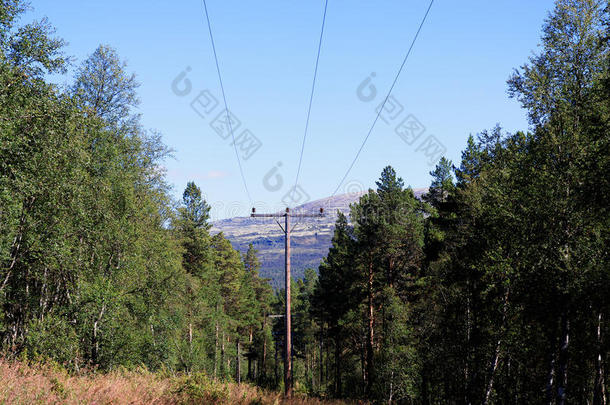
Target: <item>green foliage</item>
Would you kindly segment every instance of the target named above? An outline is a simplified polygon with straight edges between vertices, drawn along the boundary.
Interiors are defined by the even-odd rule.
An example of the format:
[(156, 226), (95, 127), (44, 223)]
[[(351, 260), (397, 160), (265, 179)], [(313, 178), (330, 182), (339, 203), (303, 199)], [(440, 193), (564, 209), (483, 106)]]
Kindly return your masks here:
[(29, 355), (35, 358), (51, 359), (71, 368), (78, 364), (80, 347), (78, 335), (73, 327), (63, 318), (50, 314), (45, 319), (32, 321), (29, 327), (29, 333), (25, 349)]
[(209, 403), (213, 404), (217, 403), (221, 403), (229, 399), (229, 387), (228, 385), (212, 380), (204, 374), (200, 373), (196, 373), (190, 376), (186, 376), (180, 380), (178, 386), (179, 388), (176, 393), (185, 395), (191, 401), (199, 401), (202, 403)]
[[(329, 253), (316, 272), (308, 268), (304, 279), (292, 282), (294, 371), (297, 391), (391, 403), (587, 403), (606, 404), (610, 299), (610, 218), (608, 205), (610, 161), (610, 6), (598, 0), (558, 0), (544, 27), (541, 50), (508, 79), (509, 92), (529, 112), (531, 132), (504, 133), (500, 126), (469, 137), (458, 167), (443, 157), (433, 172), (429, 191), (420, 202), (391, 166), (383, 169), (378, 184), (351, 207), (349, 218), (339, 213)], [(101, 46), (82, 64), (69, 91), (62, 91), (44, 81), (45, 73), (62, 73), (68, 61), (47, 20), (18, 26), (25, 4), (14, 0), (0, 4), (0, 340), (4, 352), (25, 358), (50, 359), (75, 370), (86, 366), (104, 370), (141, 367), (184, 373), (181, 394), (205, 402), (228, 401), (227, 385), (217, 380), (245, 379), (270, 388), (281, 388), (283, 319), (269, 317), (283, 312), (284, 291), (273, 292), (267, 280), (259, 277), (260, 262), (252, 245), (241, 255), (222, 234), (210, 235), (209, 207), (196, 183), (188, 182), (181, 203), (171, 201), (162, 161), (172, 153), (156, 132), (144, 130), (136, 113), (138, 83), (112, 47)], [(62, 397), (66, 392), (59, 381), (52, 388)]]
[[(458, 168), (444, 158), (431, 174), (433, 180), (423, 205), (401, 191), (403, 182), (391, 168), (384, 169), (376, 192), (371, 191), (352, 207), (350, 227), (344, 217), (338, 219), (330, 252), (321, 265), (312, 313), (324, 334), (324, 344), (335, 347), (333, 380), (327, 391), (336, 395), (361, 396), (389, 403), (606, 403), (607, 382), (609, 290), (607, 175), (610, 139), (609, 86), (610, 59), (608, 2), (592, 0), (558, 0), (544, 27), (541, 50), (509, 78), (509, 94), (519, 100), (530, 116), (531, 133), (505, 134), (499, 126), (469, 137)], [(358, 385), (366, 387), (361, 391), (351, 388)]]
[(586, 94), (596, 80), (607, 68), (606, 59), (609, 51), (598, 43), (604, 35), (604, 6), (604, 0), (557, 0), (554, 10), (547, 19), (543, 28), (542, 45), (542, 52), (531, 57), (529, 63), (514, 72), (508, 82), (511, 96), (516, 97), (528, 112), (532, 123), (536, 125), (542, 125), (548, 122), (553, 115), (572, 114), (585, 107), (592, 99)]
[(256, 252), (247, 254), (250, 270), (246, 271), (240, 256), (222, 235), (209, 236), (209, 205), (202, 199), (200, 189), (193, 183), (187, 184), (182, 205), (173, 209), (162, 161), (171, 153), (157, 133), (143, 130), (133, 109), (137, 104), (137, 83), (113, 48), (101, 45), (78, 69), (73, 86), (65, 93), (43, 81), (44, 73), (61, 72), (67, 60), (61, 55), (62, 40), (51, 38), (53, 30), (46, 21), (18, 27), (16, 22), (25, 8), (24, 3), (13, 1), (0, 4), (0, 304), (0, 335), (5, 352), (52, 359), (75, 369), (85, 366), (106, 369), (146, 367), (205, 371), (212, 375), (231, 376), (233, 341), (249, 342), (250, 337), (263, 330), (264, 312), (269, 306), (271, 290), (258, 275)]
[(136, 92), (139, 85), (134, 74), (128, 74), (126, 70), (127, 66), (125, 62), (121, 62), (116, 51), (111, 47), (101, 44), (95, 51), (82, 65), (78, 71), (72, 91), (82, 102), (84, 106), (92, 111), (96, 115), (111, 125), (125, 124), (132, 119), (132, 109), (140, 103)]
[(386, 288), (383, 292), (385, 325), (383, 338), (379, 351), (376, 355), (377, 377), (375, 385), (372, 389), (372, 397), (380, 399), (386, 399), (388, 403), (395, 401), (399, 403), (410, 401), (418, 398), (419, 380), (419, 359), (416, 342), (411, 319), (407, 305), (400, 300), (392, 288)]
[(0, 3), (0, 62), (13, 68), (26, 78), (37, 79), (40, 85), (43, 74), (48, 73), (65, 73), (67, 64), (71, 61), (62, 52), (65, 43), (62, 39), (53, 37), (55, 31), (46, 18), (18, 27), (17, 22), (28, 7), (28, 3), (22, 0), (7, 0)]
[[(417, 299), (418, 292), (416, 286), (421, 275), (419, 270), (423, 256), (424, 230), (424, 214), (429, 208), (415, 198), (410, 188), (404, 189), (404, 184), (392, 167), (385, 167), (377, 184), (377, 191), (370, 191), (351, 207), (352, 227), (348, 223), (346, 217), (340, 214), (336, 223), (332, 244), (327, 257), (319, 267), (320, 276), (315, 288), (309, 295), (313, 305), (309, 311), (320, 326), (320, 333), (327, 345), (333, 347), (333, 370), (330, 389), (335, 395), (364, 396), (381, 401), (404, 401), (415, 398), (416, 383), (419, 379), (416, 351), (416, 343), (405, 308)], [(359, 381), (365, 384), (349, 384), (344, 381)]]

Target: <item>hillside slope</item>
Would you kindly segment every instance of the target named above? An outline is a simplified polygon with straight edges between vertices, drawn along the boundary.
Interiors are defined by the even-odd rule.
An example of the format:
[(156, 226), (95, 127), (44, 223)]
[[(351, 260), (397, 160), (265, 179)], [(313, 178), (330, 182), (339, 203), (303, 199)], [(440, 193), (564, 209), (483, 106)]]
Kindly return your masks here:
[[(324, 208), (326, 216), (322, 218), (311, 218), (299, 223), (293, 227), (291, 242), (292, 253), (291, 260), (293, 278), (302, 278), (306, 268), (317, 268), (320, 262), (326, 255), (330, 246), (338, 210), (349, 216), (349, 205), (358, 201), (364, 192), (339, 195), (309, 202), (295, 208), (293, 212), (302, 212), (313, 213), (318, 211), (320, 207)], [(284, 235), (273, 218), (265, 218), (236, 217), (213, 222), (212, 233), (222, 232), (231, 242), (236, 249), (242, 252), (246, 251), (251, 242), (258, 251), (262, 266), (260, 275), (271, 279), (273, 287), (279, 287), (283, 284), (284, 264)], [(419, 198), (426, 192), (426, 188), (414, 189), (414, 194)]]

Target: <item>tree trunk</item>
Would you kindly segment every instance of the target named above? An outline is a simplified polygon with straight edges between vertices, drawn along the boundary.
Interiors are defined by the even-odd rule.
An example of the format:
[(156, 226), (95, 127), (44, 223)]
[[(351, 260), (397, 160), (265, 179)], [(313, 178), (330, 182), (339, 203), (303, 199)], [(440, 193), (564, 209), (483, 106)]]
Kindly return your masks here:
[[(472, 318), (471, 309), (471, 299), (468, 295), (466, 302), (466, 354), (464, 366), (464, 403), (470, 405), (470, 399), (469, 401), (470, 391), (470, 371), (469, 366), (470, 362), (471, 348), (472, 323), (471, 316)], [(470, 283), (468, 283), (468, 294), (470, 294)]]
[(561, 336), (559, 358), (559, 371), (558, 378), (557, 401), (558, 405), (566, 405), (567, 376), (569, 340), (569, 328), (570, 326), (567, 311), (563, 311), (561, 318)]
[(319, 345), (319, 386), (322, 386), (323, 382), (323, 336), (321, 332), (320, 336)]
[(501, 339), (498, 339), (495, 349), (493, 358), (490, 363), (489, 368), (489, 378), (486, 386), (485, 397), (483, 403), (483, 405), (489, 404), (489, 400), (493, 389), (494, 377), (498, 366), (500, 354), (501, 343)]
[(394, 391), (393, 390), (394, 372), (394, 370), (391, 371), (390, 382), (389, 395), (388, 400), (388, 404), (390, 405), (392, 404)]
[(189, 354), (192, 358), (192, 345), (193, 337), (192, 322), (189, 322), (188, 328), (189, 328), (188, 334), (189, 346)]
[(547, 379), (546, 392), (547, 401), (547, 405), (552, 405), (554, 401), (553, 389), (555, 374), (555, 356), (553, 351), (551, 357), (549, 371)]
[(258, 373), (257, 374), (257, 378), (260, 378), (261, 375), (266, 377), (266, 372), (267, 372), (266, 368), (267, 348), (267, 337), (265, 332), (266, 328), (267, 316), (264, 317), (263, 326), (263, 331), (262, 335), (263, 339), (263, 346), (262, 361), (259, 365)]
[(214, 378), (217, 378), (218, 360), (218, 356), (219, 336), (219, 324), (217, 320), (216, 319), (215, 326), (215, 338), (214, 355), (214, 359), (213, 374)]
[(97, 318), (94, 322), (93, 329), (92, 362), (94, 365), (98, 363), (99, 349), (98, 332), (99, 330), (98, 325), (102, 318), (104, 314), (106, 305), (104, 303)]
[(604, 374), (602, 352), (602, 337), (601, 333), (602, 327), (602, 313), (598, 313), (597, 334), (597, 350), (598, 352), (596, 362), (596, 374), (594, 392), (593, 405), (606, 405), (606, 396)]
[(275, 368), (274, 372), (275, 376), (275, 385), (277, 386), (279, 382), (278, 367), (278, 345), (276, 340), (275, 342), (275, 354), (274, 352), (275, 359), (274, 363), (275, 365), (274, 369)]
[(367, 288), (368, 302), (368, 332), (366, 348), (366, 380), (365, 393), (369, 394), (371, 390), (373, 381), (374, 365), (373, 366), (374, 356), (374, 313), (373, 290), (373, 264), (370, 260), (368, 271), (368, 284)]
[(326, 359), (325, 364), (326, 368), (325, 375), (325, 383), (327, 383), (331, 374), (332, 374), (330, 370), (332, 370), (332, 362), (331, 357), (330, 344), (326, 344)]
[(335, 396), (339, 399), (341, 396), (342, 389), (341, 376), (341, 343), (339, 338), (336, 338), (335, 343)]
[[(231, 360), (230, 356), (227, 356), (226, 362), (226, 366), (224, 374), (224, 376), (228, 377), (230, 375), (231, 365)], [(229, 342), (230, 344), (230, 336), (226, 338), (228, 344)]]
[(40, 308), (40, 321), (43, 321), (45, 314), (47, 306), (48, 299), (47, 295), (48, 295), (47, 281), (48, 275), (48, 268), (49, 267), (45, 266), (43, 274), (43, 282), (40, 291), (39, 310)]
[(225, 375), (224, 365), (225, 355), (225, 333), (223, 329), (221, 342), (220, 361), (220, 366), (221, 364), (220, 373), (222, 378), (224, 379)]
[(500, 332), (500, 337), (498, 338), (494, 352), (494, 355), (490, 363), (489, 368), (489, 378), (486, 386), (486, 390), (484, 399), (483, 404), (486, 405), (488, 404), (493, 388), (495, 374), (499, 363), (502, 340), (502, 337), (506, 328), (506, 322), (508, 305), (509, 291), (507, 290), (504, 295), (503, 304), (503, 311), (501, 328)]
[[(362, 343), (360, 346), (360, 351), (361, 371), (362, 383), (362, 387), (366, 387), (367, 382), (366, 371), (366, 350), (365, 348), (366, 344)], [(362, 340), (363, 343), (366, 339), (365, 333), (363, 333)]]
[(240, 343), (239, 336), (236, 340), (236, 381), (239, 385), (241, 382), (241, 369), (240, 348)]
[(18, 230), (10, 249), (11, 254), (10, 265), (9, 265), (3, 282), (0, 288), (0, 292), (6, 287), (15, 265), (18, 259), (25, 226), (26, 222), (26, 213), (30, 210), (33, 205), (36, 198), (32, 197), (25, 201), (22, 207), (19, 224)]

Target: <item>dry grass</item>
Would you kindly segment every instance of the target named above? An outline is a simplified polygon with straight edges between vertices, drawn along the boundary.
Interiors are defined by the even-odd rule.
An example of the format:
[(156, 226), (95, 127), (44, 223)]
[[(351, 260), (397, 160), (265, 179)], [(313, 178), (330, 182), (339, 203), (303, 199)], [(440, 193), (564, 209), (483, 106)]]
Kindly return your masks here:
[(46, 364), (29, 365), (25, 363), (0, 359), (0, 404), (184, 404), (212, 404), (223, 405), (227, 404), (258, 405), (341, 405), (345, 402), (322, 401), (314, 398), (298, 397), (285, 401), (279, 393), (269, 392), (244, 384), (223, 383), (211, 380), (202, 375), (186, 376), (164, 376), (146, 371), (127, 371), (98, 374), (71, 375), (61, 368)]

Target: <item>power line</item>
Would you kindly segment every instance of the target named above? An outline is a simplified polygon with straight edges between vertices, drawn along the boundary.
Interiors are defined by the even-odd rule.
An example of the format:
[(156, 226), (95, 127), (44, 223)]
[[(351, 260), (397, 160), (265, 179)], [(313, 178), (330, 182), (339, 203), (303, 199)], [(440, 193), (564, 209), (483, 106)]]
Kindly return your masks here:
[(414, 46), (423, 27), (434, 2), (434, 0), (431, 0), (425, 14), (413, 39), (405, 57), (383, 102), (379, 108), (376, 116), (356, 155), (350, 165), (331, 197), (335, 196), (354, 166), (374, 128), (387, 102), (409, 57)]
[(300, 173), (306, 140), (308, 132), (311, 113), (312, 104), (314, 95), (317, 76), (320, 56), (323, 37), (325, 26), (327, 12), (328, 0), (325, 0), (325, 3), (323, 16), (321, 30), (319, 38), (318, 46), (313, 78), (310, 95), (303, 138), (300, 154), (299, 162), (294, 187), (295, 188), (297, 187)]
[(244, 174), (242, 163), (240, 158), (235, 140), (231, 119), (225, 92), (220, 68), (214, 39), (207, 7), (206, 0), (202, 0), (202, 4), (204, 8), (206, 20), (212, 47), (218, 77), (221, 89), (224, 104), (226, 113), (227, 124), (232, 138), (234, 149), (238, 164), (240, 173), (246, 193), (252, 207), (254, 204), (250, 194)]

